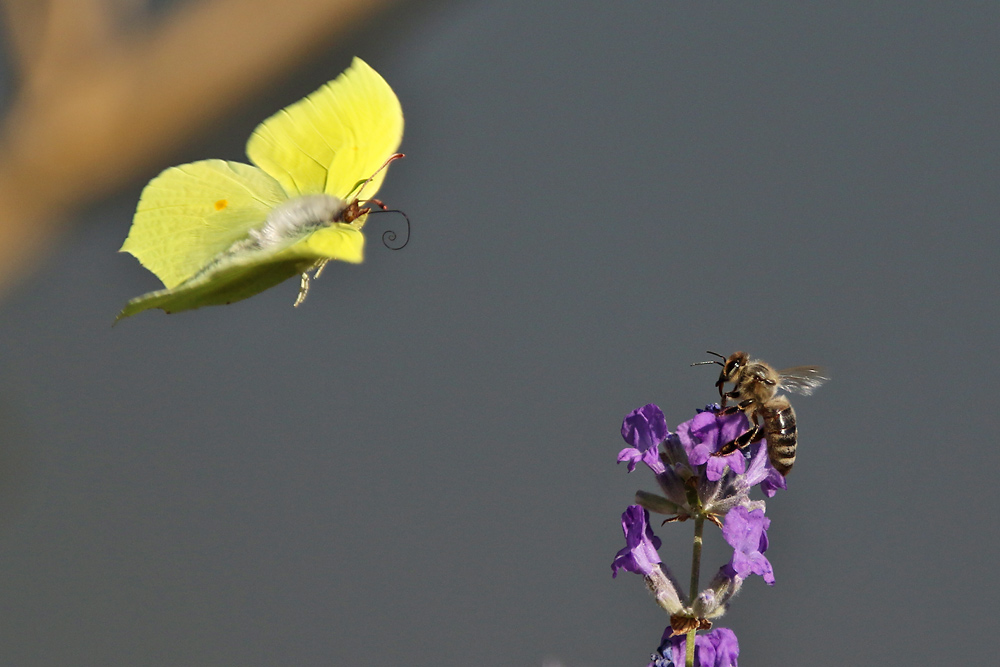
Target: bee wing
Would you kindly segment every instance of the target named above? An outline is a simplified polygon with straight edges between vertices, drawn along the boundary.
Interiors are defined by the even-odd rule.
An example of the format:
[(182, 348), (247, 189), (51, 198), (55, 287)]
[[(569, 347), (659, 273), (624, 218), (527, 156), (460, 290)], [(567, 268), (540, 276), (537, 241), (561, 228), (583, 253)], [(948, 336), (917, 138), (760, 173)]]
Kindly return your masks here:
[(815, 389), (829, 379), (826, 375), (823, 368), (816, 366), (798, 366), (779, 371), (779, 382), (782, 389), (804, 395), (811, 395)]

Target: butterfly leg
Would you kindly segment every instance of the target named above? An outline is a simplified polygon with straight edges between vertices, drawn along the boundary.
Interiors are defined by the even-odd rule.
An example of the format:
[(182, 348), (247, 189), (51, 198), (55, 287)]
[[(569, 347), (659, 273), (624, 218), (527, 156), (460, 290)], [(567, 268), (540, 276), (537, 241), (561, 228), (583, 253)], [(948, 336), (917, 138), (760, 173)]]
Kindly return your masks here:
[(329, 263), (330, 259), (321, 259), (314, 265), (315, 271), (313, 277), (314, 279), (318, 279), (325, 267)]
[(307, 271), (301, 274), (299, 293), (292, 307), (297, 307), (302, 303), (303, 303), (308, 293), (310, 285), (310, 278)]
[(314, 265), (301, 274), (299, 293), (292, 307), (298, 307), (305, 299), (308, 293), (310, 286), (310, 277), (308, 273), (309, 270), (315, 270), (312, 279), (317, 279), (330, 260), (328, 259), (322, 259), (317, 261)]

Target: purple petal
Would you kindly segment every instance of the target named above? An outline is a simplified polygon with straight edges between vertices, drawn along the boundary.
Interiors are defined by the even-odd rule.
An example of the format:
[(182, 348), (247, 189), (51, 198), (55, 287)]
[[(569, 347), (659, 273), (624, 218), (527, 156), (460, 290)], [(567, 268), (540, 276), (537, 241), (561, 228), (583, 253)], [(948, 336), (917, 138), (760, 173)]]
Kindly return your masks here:
[(618, 463), (627, 462), (628, 464), (627, 468), (629, 473), (633, 472), (638, 462), (643, 459), (643, 454), (640, 450), (630, 447), (629, 448), (625, 448), (620, 451), (617, 458)]
[(760, 483), (760, 488), (767, 497), (773, 497), (778, 489), (785, 490), (787, 487), (785, 477), (772, 466), (769, 460), (766, 463), (767, 475)]
[(773, 497), (778, 489), (786, 489), (785, 478), (769, 463), (765, 439), (751, 445), (751, 460), (745, 476), (745, 483), (747, 488), (760, 484), (761, 489), (767, 497)]
[(713, 630), (705, 636), (715, 649), (714, 662), (713, 667), (737, 667), (737, 661), (739, 653), (739, 645), (735, 634), (731, 629), (719, 627)]
[(697, 635), (695, 642), (695, 650), (696, 654), (695, 661), (695, 665), (702, 667), (714, 667), (716, 663), (716, 651), (715, 647), (707, 637), (706, 635)]
[[(705, 433), (716, 421), (716, 414), (709, 412), (703, 412), (697, 414), (694, 418), (678, 425), (677, 432), (681, 445), (687, 453), (691, 465), (699, 465), (705, 462), (705, 457), (715, 451), (710, 448), (709, 443), (704, 443)], [(694, 452), (699, 445), (703, 445), (700, 452), (695, 457)]]
[(774, 474), (761, 482), (760, 487), (764, 494), (768, 497), (773, 497), (776, 493), (778, 489), (782, 490), (786, 489), (786, 485), (784, 477), (775, 470), (772, 469)]
[[(695, 644), (696, 659), (694, 663), (700, 667), (738, 667), (739, 646), (735, 633), (727, 628), (717, 628), (708, 633), (696, 635)], [(667, 654), (674, 667), (682, 667), (685, 663), (686, 635), (671, 636), (671, 628), (668, 626), (664, 633), (660, 648), (661, 655)]]
[(710, 481), (717, 481), (722, 478), (727, 466), (736, 474), (743, 474), (746, 470), (745, 454), (737, 449), (725, 457), (713, 456), (722, 446), (734, 440), (748, 428), (749, 422), (742, 413), (721, 416), (713, 412), (705, 411), (699, 413), (692, 419), (679, 425), (677, 429), (677, 435), (688, 456), (689, 462), (693, 465), (707, 464), (706, 475)]
[(656, 474), (664, 473), (665, 467), (659, 457), (659, 452), (657, 448), (652, 448), (643, 453), (638, 449), (629, 447), (620, 451), (617, 458), (618, 463), (627, 462), (629, 474), (633, 471), (640, 460), (644, 463)]
[(761, 575), (770, 586), (775, 583), (771, 565), (763, 553), (768, 547), (766, 532), (771, 520), (764, 516), (764, 510), (758, 509), (750, 511), (741, 506), (736, 506), (727, 513), (722, 532), (725, 540), (735, 549), (730, 564), (736, 575), (745, 578), (752, 573)]
[(729, 415), (719, 416), (720, 433), (719, 437), (720, 441), (720, 446), (732, 441), (750, 429), (750, 423), (745, 414), (741, 412)]
[(613, 578), (617, 575), (619, 568), (646, 576), (652, 571), (653, 567), (661, 562), (657, 550), (661, 545), (660, 539), (653, 534), (648, 522), (649, 516), (648, 511), (637, 505), (630, 505), (622, 515), (622, 526), (626, 541), (626, 547), (618, 551), (612, 564)]
[(664, 415), (658, 406), (654, 404), (649, 404), (633, 411), (624, 419), (621, 432), (624, 439), (629, 444), (643, 452), (656, 447), (666, 438), (668, 431)]
[(743, 474), (746, 469), (746, 458), (741, 450), (737, 449), (730, 454), (725, 456), (709, 456), (706, 471), (707, 478), (711, 481), (718, 481), (724, 475), (727, 465), (735, 474)]
[(721, 416), (712, 412), (700, 412), (692, 419), (679, 425), (677, 431), (686, 450), (690, 451), (699, 444), (707, 446), (710, 453), (716, 452), (724, 445), (734, 440), (749, 428), (749, 422), (742, 413)]
[(665, 467), (660, 458), (658, 448), (651, 448), (644, 453), (642, 457), (643, 462), (656, 474), (659, 474), (665, 471)]

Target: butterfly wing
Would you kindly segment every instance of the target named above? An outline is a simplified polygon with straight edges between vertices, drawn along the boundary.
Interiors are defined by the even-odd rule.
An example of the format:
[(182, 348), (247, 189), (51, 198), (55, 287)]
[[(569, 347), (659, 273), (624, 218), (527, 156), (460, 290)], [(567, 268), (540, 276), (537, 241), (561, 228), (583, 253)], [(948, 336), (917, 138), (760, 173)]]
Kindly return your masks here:
[[(398, 99), (387, 83), (361, 59), (355, 58), (351, 66), (340, 75), (311, 94), (267, 119), (256, 128), (248, 141), (246, 151), (251, 161), (277, 180), (289, 195), (324, 193), (346, 200), (357, 183), (372, 176), (398, 148), (403, 134), (403, 115)], [(365, 189), (364, 195), (372, 197), (386, 175), (383, 170)]]
[(134, 255), (144, 266), (157, 275), (169, 290), (195, 275), (218, 255), (240, 239), (246, 237), (251, 229), (262, 226), (271, 210), (287, 198), (279, 183), (261, 170), (245, 164), (220, 160), (204, 160), (167, 169), (151, 181), (143, 190), (129, 234), (120, 250)]
[(829, 379), (822, 367), (814, 366), (799, 366), (779, 371), (781, 389), (804, 395), (811, 395), (814, 390)]
[(117, 317), (116, 321), (148, 309), (159, 308), (168, 313), (178, 312), (210, 305), (223, 305), (247, 298), (278, 284), (300, 272), (297, 263), (269, 263), (251, 266), (233, 265), (196, 277), (173, 288), (150, 292), (129, 301)]
[(235, 249), (221, 253), (206, 267), (192, 277), (171, 288), (148, 293), (129, 301), (115, 321), (152, 308), (158, 308), (170, 313), (193, 309), (210, 305), (224, 305), (250, 297), (312, 268), (320, 260), (337, 260), (360, 264), (363, 258), (364, 236), (356, 225), (337, 223), (314, 232), (304, 233), (299, 239), (290, 239), (282, 244), (269, 246), (261, 249)]

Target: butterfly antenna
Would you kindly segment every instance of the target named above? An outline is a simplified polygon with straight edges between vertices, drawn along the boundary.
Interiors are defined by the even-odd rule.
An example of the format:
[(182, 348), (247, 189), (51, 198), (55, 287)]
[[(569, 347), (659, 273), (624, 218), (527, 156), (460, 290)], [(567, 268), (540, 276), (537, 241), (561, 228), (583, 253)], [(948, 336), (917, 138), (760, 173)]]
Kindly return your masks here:
[(383, 233), (382, 238), (383, 244), (388, 248), (392, 250), (397, 250), (401, 249), (407, 245), (410, 239), (410, 235), (411, 224), (409, 218), (402, 210), (396, 209), (390, 209), (380, 208), (382, 209), (370, 211), (369, 215), (380, 213), (397, 213), (403, 216), (406, 222), (406, 234), (404, 242), (400, 245), (395, 245), (397, 238), (397, 233), (393, 230), (388, 230)]
[(393, 161), (405, 157), (405, 155), (401, 153), (396, 153), (389, 157), (382, 166), (378, 169), (367, 179), (359, 182), (351, 191), (352, 193), (356, 191), (355, 197), (360, 198), (361, 193), (365, 186), (370, 182)]

